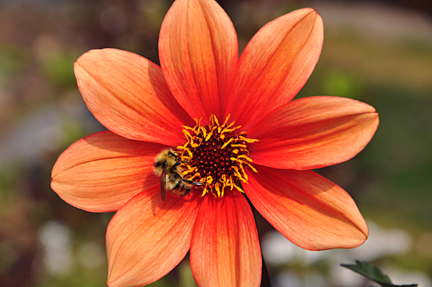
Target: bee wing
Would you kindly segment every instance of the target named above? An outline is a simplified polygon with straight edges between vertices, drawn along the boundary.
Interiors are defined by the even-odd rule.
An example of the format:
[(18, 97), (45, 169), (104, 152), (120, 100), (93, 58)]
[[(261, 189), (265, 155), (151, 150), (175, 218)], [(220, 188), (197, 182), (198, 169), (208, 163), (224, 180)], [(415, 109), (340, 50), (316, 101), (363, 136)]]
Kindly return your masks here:
[(166, 172), (164, 169), (163, 171), (159, 178), (160, 180), (160, 193), (163, 201), (165, 200), (166, 188)]

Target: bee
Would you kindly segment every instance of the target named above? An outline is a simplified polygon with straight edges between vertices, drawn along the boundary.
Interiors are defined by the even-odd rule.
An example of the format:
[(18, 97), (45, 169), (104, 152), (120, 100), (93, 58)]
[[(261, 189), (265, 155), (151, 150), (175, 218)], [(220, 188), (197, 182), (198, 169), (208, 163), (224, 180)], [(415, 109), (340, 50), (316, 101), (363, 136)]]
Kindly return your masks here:
[(190, 191), (193, 185), (202, 185), (202, 182), (195, 182), (185, 179), (182, 174), (183, 170), (180, 165), (182, 163), (179, 158), (171, 148), (161, 151), (156, 157), (154, 163), (154, 173), (159, 176), (160, 182), (160, 191), (162, 200), (165, 200), (166, 191), (168, 191), (175, 195), (180, 196), (184, 196), (190, 193)]

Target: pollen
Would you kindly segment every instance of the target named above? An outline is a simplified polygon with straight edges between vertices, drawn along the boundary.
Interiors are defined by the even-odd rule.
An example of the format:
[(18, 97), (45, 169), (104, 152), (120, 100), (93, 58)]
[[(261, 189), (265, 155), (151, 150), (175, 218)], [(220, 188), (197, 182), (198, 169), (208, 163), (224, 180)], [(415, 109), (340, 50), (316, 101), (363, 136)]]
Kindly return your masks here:
[(182, 146), (178, 146), (178, 151), (182, 164), (184, 177), (189, 180), (203, 184), (195, 186), (203, 189), (202, 196), (209, 193), (218, 198), (223, 197), (225, 191), (235, 189), (243, 192), (238, 182), (247, 183), (248, 179), (246, 172), (246, 168), (256, 172), (258, 171), (252, 166), (253, 161), (249, 156), (248, 146), (259, 140), (246, 138), (246, 132), (239, 132), (240, 126), (234, 126), (235, 122), (228, 123), (229, 115), (221, 125), (215, 115), (211, 115), (208, 126), (201, 125), (201, 120), (196, 120), (196, 125), (192, 128), (187, 126), (183, 126), (183, 133), (188, 141)]

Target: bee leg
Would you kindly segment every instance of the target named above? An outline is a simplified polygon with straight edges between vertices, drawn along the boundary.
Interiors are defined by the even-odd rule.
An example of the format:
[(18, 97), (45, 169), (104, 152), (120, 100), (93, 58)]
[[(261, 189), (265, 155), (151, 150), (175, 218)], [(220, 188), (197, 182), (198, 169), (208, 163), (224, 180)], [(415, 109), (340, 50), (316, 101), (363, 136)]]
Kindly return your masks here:
[(193, 184), (193, 181), (192, 181), (182, 178), (183, 181), (189, 184)]
[(177, 162), (172, 166), (175, 167), (181, 164), (181, 162), (179, 161)]
[(199, 185), (199, 186), (204, 184), (201, 182), (196, 182), (182, 178), (183, 181), (189, 184)]

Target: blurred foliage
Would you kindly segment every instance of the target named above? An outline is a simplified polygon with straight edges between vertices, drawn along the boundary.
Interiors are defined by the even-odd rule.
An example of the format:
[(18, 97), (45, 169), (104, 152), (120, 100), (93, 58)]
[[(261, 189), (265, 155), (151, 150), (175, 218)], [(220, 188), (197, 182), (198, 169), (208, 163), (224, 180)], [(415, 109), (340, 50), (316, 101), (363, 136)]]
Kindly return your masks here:
[[(59, 154), (79, 138), (103, 129), (87, 110), (78, 92), (73, 72), (74, 61), (89, 49), (111, 47), (134, 51), (158, 64), (157, 42), (160, 25), (172, 1), (154, 0), (129, 1), (113, 0), (76, 1), (66, 0), (7, 0), (0, 2), (0, 273), (0, 286), (105, 286), (107, 271), (104, 244), (104, 232), (112, 214), (91, 214), (64, 203), (50, 188), (50, 171)], [(408, 231), (414, 240), (409, 253), (378, 258), (376, 263), (391, 264), (407, 270), (417, 270), (432, 278), (432, 270), (429, 264), (432, 258), (432, 176), (432, 112), (432, 80), (432, 43), (429, 38), (413, 37), (406, 34), (391, 38), (378, 36), (371, 31), (358, 30), (349, 25), (336, 26), (324, 14), (325, 38), (322, 56), (313, 74), (299, 96), (327, 95), (348, 97), (366, 102), (374, 106), (380, 114), (380, 126), (372, 142), (355, 159), (318, 171), (346, 189), (355, 199), (365, 217), (383, 226), (402, 228)], [(270, 20), (301, 7), (311, 6), (320, 10), (318, 3), (306, 1), (259, 1), (255, 0), (233, 1), (219, 1), (234, 22), (239, 38), (239, 46), (241, 51), (255, 32)], [(322, 260), (309, 265), (301, 261), (294, 261), (282, 266), (268, 266), (273, 279), (287, 270), (300, 278), (330, 277), (330, 262)], [(150, 286), (195, 286), (187, 257), (176, 269)], [(59, 258), (58, 268), (50, 267), (47, 261), (55, 250), (70, 254), (70, 259)], [(274, 229), (257, 214), (257, 222), (261, 237)], [(328, 278), (321, 286), (335, 286)]]

